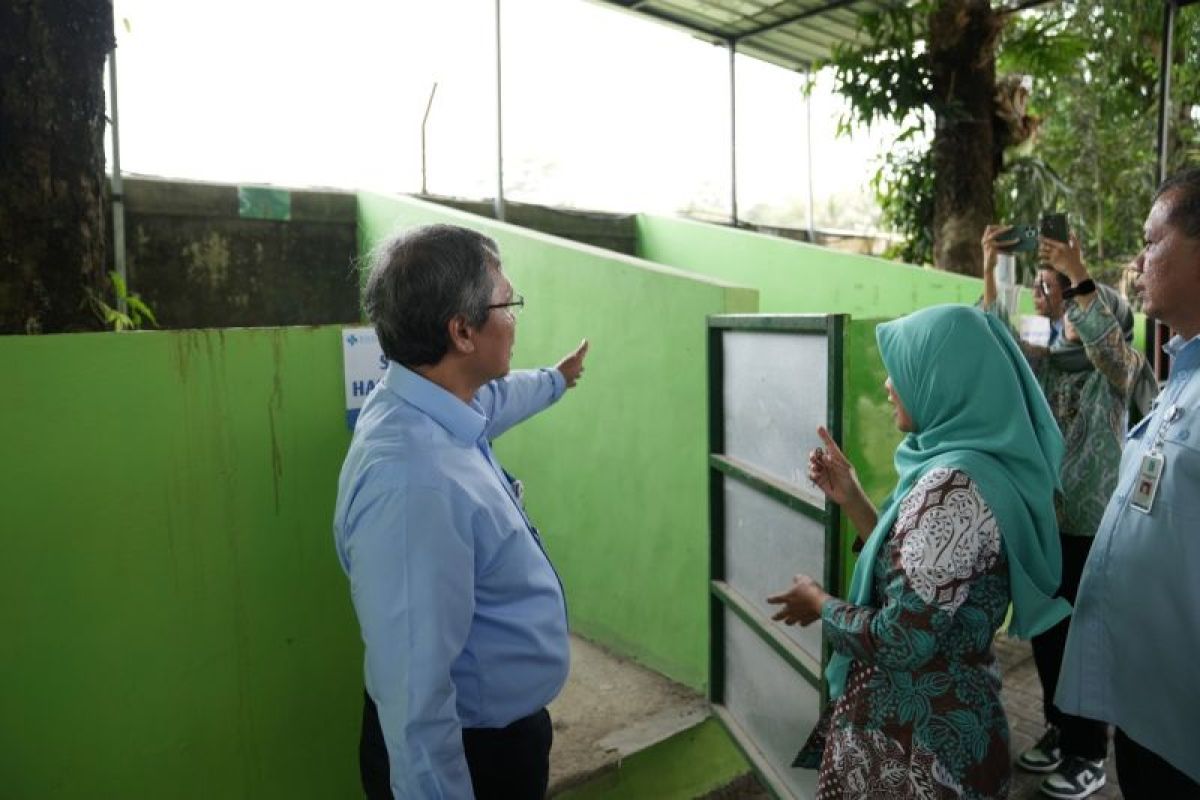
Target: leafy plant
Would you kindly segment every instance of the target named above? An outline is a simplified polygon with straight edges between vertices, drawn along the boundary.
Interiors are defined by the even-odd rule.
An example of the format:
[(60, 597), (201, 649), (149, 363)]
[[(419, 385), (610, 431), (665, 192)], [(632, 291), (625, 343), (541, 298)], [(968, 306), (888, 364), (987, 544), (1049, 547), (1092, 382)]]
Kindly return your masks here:
[(884, 218), (894, 230), (903, 232), (904, 238), (886, 250), (883, 256), (914, 264), (932, 263), (933, 257), (933, 176), (932, 151), (926, 146), (900, 148), (886, 154), (880, 167), (871, 182)]
[(159, 327), (157, 320), (149, 306), (135, 293), (130, 293), (124, 279), (117, 272), (113, 271), (108, 274), (117, 301), (123, 300), (126, 310), (123, 312), (111, 306), (96, 292), (89, 290), (88, 297), (93, 310), (105, 325), (116, 331), (141, 329), (147, 323), (154, 327)]
[(885, 256), (916, 264), (933, 262), (933, 161), (928, 139), (934, 101), (931, 70), (927, 59), (922, 24), (931, 7), (930, 0), (921, 0), (905, 8), (895, 6), (862, 17), (860, 34), (865, 44), (836, 46), (831, 62), (837, 91), (849, 100), (850, 111), (838, 121), (838, 135), (847, 135), (855, 124), (869, 125), (884, 120), (903, 127), (888, 153), (884, 154), (871, 183), (886, 227), (903, 235), (902, 243), (888, 247)]

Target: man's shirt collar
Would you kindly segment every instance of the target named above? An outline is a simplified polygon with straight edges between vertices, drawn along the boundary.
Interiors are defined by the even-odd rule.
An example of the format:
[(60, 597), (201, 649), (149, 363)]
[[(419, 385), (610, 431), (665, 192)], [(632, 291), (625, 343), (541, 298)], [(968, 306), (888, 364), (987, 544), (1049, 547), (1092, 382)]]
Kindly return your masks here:
[(1176, 334), (1162, 347), (1164, 351), (1181, 366), (1192, 365), (1200, 359), (1200, 335), (1187, 339), (1180, 335)]
[(466, 444), (474, 444), (484, 432), (488, 420), (474, 400), (469, 405), (442, 387), (395, 362), (390, 361), (382, 382), (384, 387), (431, 418), (443, 427), (455, 438)]

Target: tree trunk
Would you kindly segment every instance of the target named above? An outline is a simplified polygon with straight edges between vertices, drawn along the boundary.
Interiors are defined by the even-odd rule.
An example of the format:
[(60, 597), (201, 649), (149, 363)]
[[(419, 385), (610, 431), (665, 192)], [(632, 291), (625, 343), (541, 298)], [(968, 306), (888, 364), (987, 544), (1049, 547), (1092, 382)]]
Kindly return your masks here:
[(993, 131), (995, 80), (995, 49), (1002, 22), (992, 10), (988, 0), (939, 0), (929, 17), (929, 44), (935, 102), (936, 126), (932, 148), (934, 168), (934, 207), (933, 230), (935, 267), (948, 271), (977, 276), (982, 274), (981, 238), (984, 229), (994, 214), (993, 183), (998, 166)]
[(0, 333), (47, 333), (99, 329), (99, 321), (88, 299), (104, 285), (104, 105), (103, 64), (114, 43), (112, 0), (8, 0), (0, 5)]

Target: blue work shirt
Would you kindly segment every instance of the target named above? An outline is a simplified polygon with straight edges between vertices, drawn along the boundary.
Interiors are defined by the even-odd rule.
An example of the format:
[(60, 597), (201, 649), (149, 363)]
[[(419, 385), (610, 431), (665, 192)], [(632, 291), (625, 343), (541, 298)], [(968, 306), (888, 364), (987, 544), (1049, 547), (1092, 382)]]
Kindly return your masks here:
[[(1105, 511), (1083, 573), (1054, 702), (1063, 712), (1110, 722), (1194, 780), (1200, 781), (1200, 586), (1200, 336), (1186, 342), (1177, 336), (1165, 348), (1174, 359), (1171, 374), (1150, 415), (1129, 433), (1122, 457), (1117, 487)], [(1157, 447), (1166, 459), (1150, 513), (1143, 513), (1129, 504), (1144, 455)]]
[(556, 401), (566, 389), (562, 374), (552, 369), (513, 373), (483, 386), (469, 405), (434, 383), (393, 362), (362, 408), (340, 477), (334, 524), (336, 551), (347, 575), (365, 646), (365, 684), (378, 710), (389, 757), (391, 786), (395, 798), (473, 798), (461, 736), (462, 727), (503, 727), (542, 708), (558, 694), (568, 674), (569, 650), (566, 610), (561, 584), (515, 491), (491, 452), (490, 440)]

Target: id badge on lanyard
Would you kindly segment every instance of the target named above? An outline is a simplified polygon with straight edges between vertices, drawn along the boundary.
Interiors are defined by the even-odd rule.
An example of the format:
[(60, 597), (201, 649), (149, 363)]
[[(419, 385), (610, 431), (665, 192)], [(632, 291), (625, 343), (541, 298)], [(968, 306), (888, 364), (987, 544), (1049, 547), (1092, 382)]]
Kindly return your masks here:
[(1166, 459), (1162, 449), (1165, 434), (1169, 426), (1182, 415), (1182, 409), (1173, 404), (1167, 411), (1163, 423), (1160, 425), (1153, 444), (1148, 452), (1143, 455), (1140, 462), (1136, 479), (1130, 498), (1130, 504), (1135, 510), (1147, 514), (1152, 512), (1153, 505), (1166, 465)]

